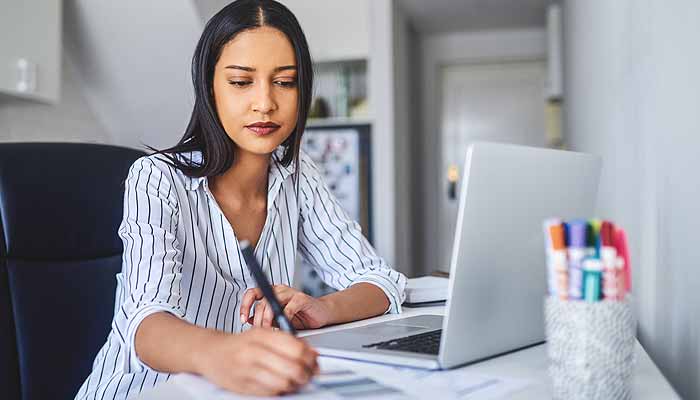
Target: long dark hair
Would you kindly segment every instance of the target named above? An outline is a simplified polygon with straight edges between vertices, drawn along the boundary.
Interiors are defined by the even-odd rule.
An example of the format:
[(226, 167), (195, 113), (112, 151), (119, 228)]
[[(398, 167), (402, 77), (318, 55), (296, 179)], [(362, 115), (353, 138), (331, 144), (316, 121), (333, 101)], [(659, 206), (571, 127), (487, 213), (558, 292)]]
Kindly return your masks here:
[[(264, 26), (276, 28), (287, 36), (294, 49), (297, 66), (298, 106), (296, 127), (283, 144), (285, 151), (280, 161), (286, 168), (293, 160), (298, 173), (299, 150), (311, 101), (313, 81), (313, 68), (307, 41), (297, 19), (288, 8), (274, 0), (237, 0), (224, 7), (207, 22), (193, 55), (191, 67), (195, 98), (192, 114), (184, 135), (175, 146), (162, 150), (148, 147), (157, 154), (161, 154), (169, 159), (172, 164), (186, 175), (192, 177), (214, 176), (222, 174), (230, 168), (234, 160), (234, 143), (226, 133), (217, 114), (214, 104), (213, 79), (215, 67), (224, 46), (240, 32)], [(177, 157), (182, 153), (186, 153), (199, 150), (202, 154), (202, 159), (198, 162), (186, 157)]]

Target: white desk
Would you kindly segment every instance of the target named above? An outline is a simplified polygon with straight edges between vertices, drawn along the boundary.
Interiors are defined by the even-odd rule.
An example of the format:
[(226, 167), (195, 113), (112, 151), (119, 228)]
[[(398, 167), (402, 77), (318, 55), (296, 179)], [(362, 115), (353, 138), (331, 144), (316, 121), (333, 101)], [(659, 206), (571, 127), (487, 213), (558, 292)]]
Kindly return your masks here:
[[(528, 380), (533, 383), (520, 391), (510, 395), (508, 399), (548, 399), (552, 397), (548, 373), (548, 361), (546, 351), (546, 343), (519, 351), (463, 367), (466, 370), (485, 375), (504, 376)], [(633, 399), (680, 399), (640, 344), (637, 342), (636, 369), (633, 382)], [(387, 315), (339, 326), (331, 327), (312, 331), (300, 332), (299, 336), (305, 336), (311, 333), (331, 331), (352, 326), (361, 326), (380, 321), (394, 319), (409, 315), (431, 314), (442, 315), (444, 307), (430, 307), (428, 308), (404, 308), (404, 313), (400, 315)], [(144, 391), (137, 399), (142, 400), (193, 400), (190, 396), (185, 393), (175, 384), (171, 382), (163, 382), (152, 389)]]

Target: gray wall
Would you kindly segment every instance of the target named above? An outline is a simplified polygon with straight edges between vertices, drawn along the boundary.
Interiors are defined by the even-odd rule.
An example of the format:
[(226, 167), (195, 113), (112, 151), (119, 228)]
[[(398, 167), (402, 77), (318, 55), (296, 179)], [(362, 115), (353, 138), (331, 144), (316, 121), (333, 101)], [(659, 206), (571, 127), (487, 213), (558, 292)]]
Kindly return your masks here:
[(418, 36), (411, 25), (408, 18), (398, 3), (394, 2), (393, 22), (394, 26), (394, 82), (393, 86), (395, 100), (394, 119), (395, 168), (393, 177), (395, 181), (396, 200), (396, 266), (404, 273), (412, 277), (417, 273), (412, 254), (412, 249), (415, 243), (413, 234), (417, 221), (414, 210), (417, 205), (414, 195), (417, 185), (414, 176), (419, 164), (414, 156), (415, 151), (415, 145), (419, 131), (416, 118), (417, 114), (418, 85), (414, 83), (418, 74)]
[(700, 230), (700, 80), (700, 54), (697, 40), (700, 35), (700, 3), (695, 0), (679, 0), (672, 3), (646, 0), (570, 0), (565, 3), (565, 136), (571, 149), (601, 154), (604, 162), (598, 207), (600, 216), (614, 220), (627, 229), (632, 249), (633, 287), (639, 322), (638, 338), (682, 397), (700, 399), (700, 263), (696, 254)]
[(394, 47), (394, 11), (393, 0), (372, 0), (370, 4), (370, 37), (372, 38), (369, 49), (368, 66), (368, 94), (370, 113), (373, 120), (371, 144), (372, 150), (371, 158), (372, 172), (372, 211), (374, 244), (379, 254), (392, 266), (403, 272), (402, 266), (396, 263), (396, 192), (393, 172), (396, 168), (395, 137), (395, 97), (393, 86), (395, 71), (393, 52)]
[(62, 11), (63, 19), (62, 70), (60, 99), (53, 106), (7, 97), (0, 98), (0, 140), (7, 141), (41, 140), (99, 142), (144, 149), (143, 143), (162, 148), (174, 144), (182, 135), (191, 111), (192, 101), (189, 67), (190, 58), (201, 29), (201, 21), (190, 0), (162, 0), (145, 2), (130, 0), (116, 3), (79, 0), (64, 0)]
[[(61, 0), (24, 0), (20, 1), (1, 1), (0, 6), (1, 11), (0, 16), (0, 93), (5, 92), (46, 102), (53, 102), (57, 101), (60, 89), (61, 71), (61, 33), (62, 29), (61, 10)], [(17, 86), (19, 75), (17, 68), (18, 59), (25, 59), (34, 65), (35, 77), (33, 87), (26, 91), (18, 91)]]
[(61, 80), (60, 78), (61, 93), (59, 101), (55, 104), (48, 104), (7, 96), (0, 97), (0, 142), (35, 141), (58, 141), (79, 142), (112, 143), (107, 131), (91, 111), (84, 96), (82, 82), (71, 58), (67, 56), (66, 52), (62, 50)]
[(89, 107), (109, 133), (111, 139), (115, 144), (143, 149), (145, 144), (162, 148), (174, 145), (182, 136), (192, 110), (193, 98), (190, 70), (191, 57), (203, 25), (200, 17), (191, 0), (123, 0), (116, 2), (81, 0), (65, 0), (64, 4), (65, 22), (65, 49), (75, 62)]

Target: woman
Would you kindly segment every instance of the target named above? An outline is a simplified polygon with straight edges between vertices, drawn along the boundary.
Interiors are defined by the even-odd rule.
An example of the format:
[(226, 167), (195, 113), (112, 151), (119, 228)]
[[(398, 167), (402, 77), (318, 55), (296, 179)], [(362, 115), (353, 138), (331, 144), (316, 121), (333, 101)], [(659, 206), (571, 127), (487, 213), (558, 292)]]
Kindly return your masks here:
[[(198, 374), (221, 387), (241, 394), (272, 395), (295, 391), (317, 372), (316, 352), (303, 341), (272, 328), (272, 315), (244, 262), (237, 242), (247, 239), (255, 248), (255, 255), (272, 284), (288, 318), (300, 330), (372, 317), (386, 312), (400, 312), (406, 278), (386, 265), (363, 237), (357, 223), (349, 219), (329, 191), (311, 160), (299, 150), (312, 91), (312, 66), (306, 39), (294, 15), (276, 1), (240, 0), (225, 7), (207, 23), (194, 54), (192, 68), (196, 102), (186, 133), (176, 146), (135, 161), (126, 180), (124, 218), (118, 232), (124, 243), (123, 271), (119, 274), (115, 313), (111, 331), (76, 399), (123, 399), (183, 371)], [(290, 287), (297, 249), (338, 292), (314, 299)]]

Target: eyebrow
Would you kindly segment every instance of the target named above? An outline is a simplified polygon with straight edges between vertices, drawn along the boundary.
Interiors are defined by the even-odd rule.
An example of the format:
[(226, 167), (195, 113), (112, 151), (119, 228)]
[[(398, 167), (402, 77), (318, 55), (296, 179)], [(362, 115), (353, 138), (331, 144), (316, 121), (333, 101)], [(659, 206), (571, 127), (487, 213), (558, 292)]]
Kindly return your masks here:
[[(236, 65), (229, 65), (224, 68), (229, 69), (234, 69), (252, 72), (256, 71), (256, 69), (251, 67), (242, 66)], [(294, 65), (287, 65), (285, 66), (280, 66), (275, 68), (273, 72), (278, 72), (288, 70), (295, 70), (298, 68)]]

